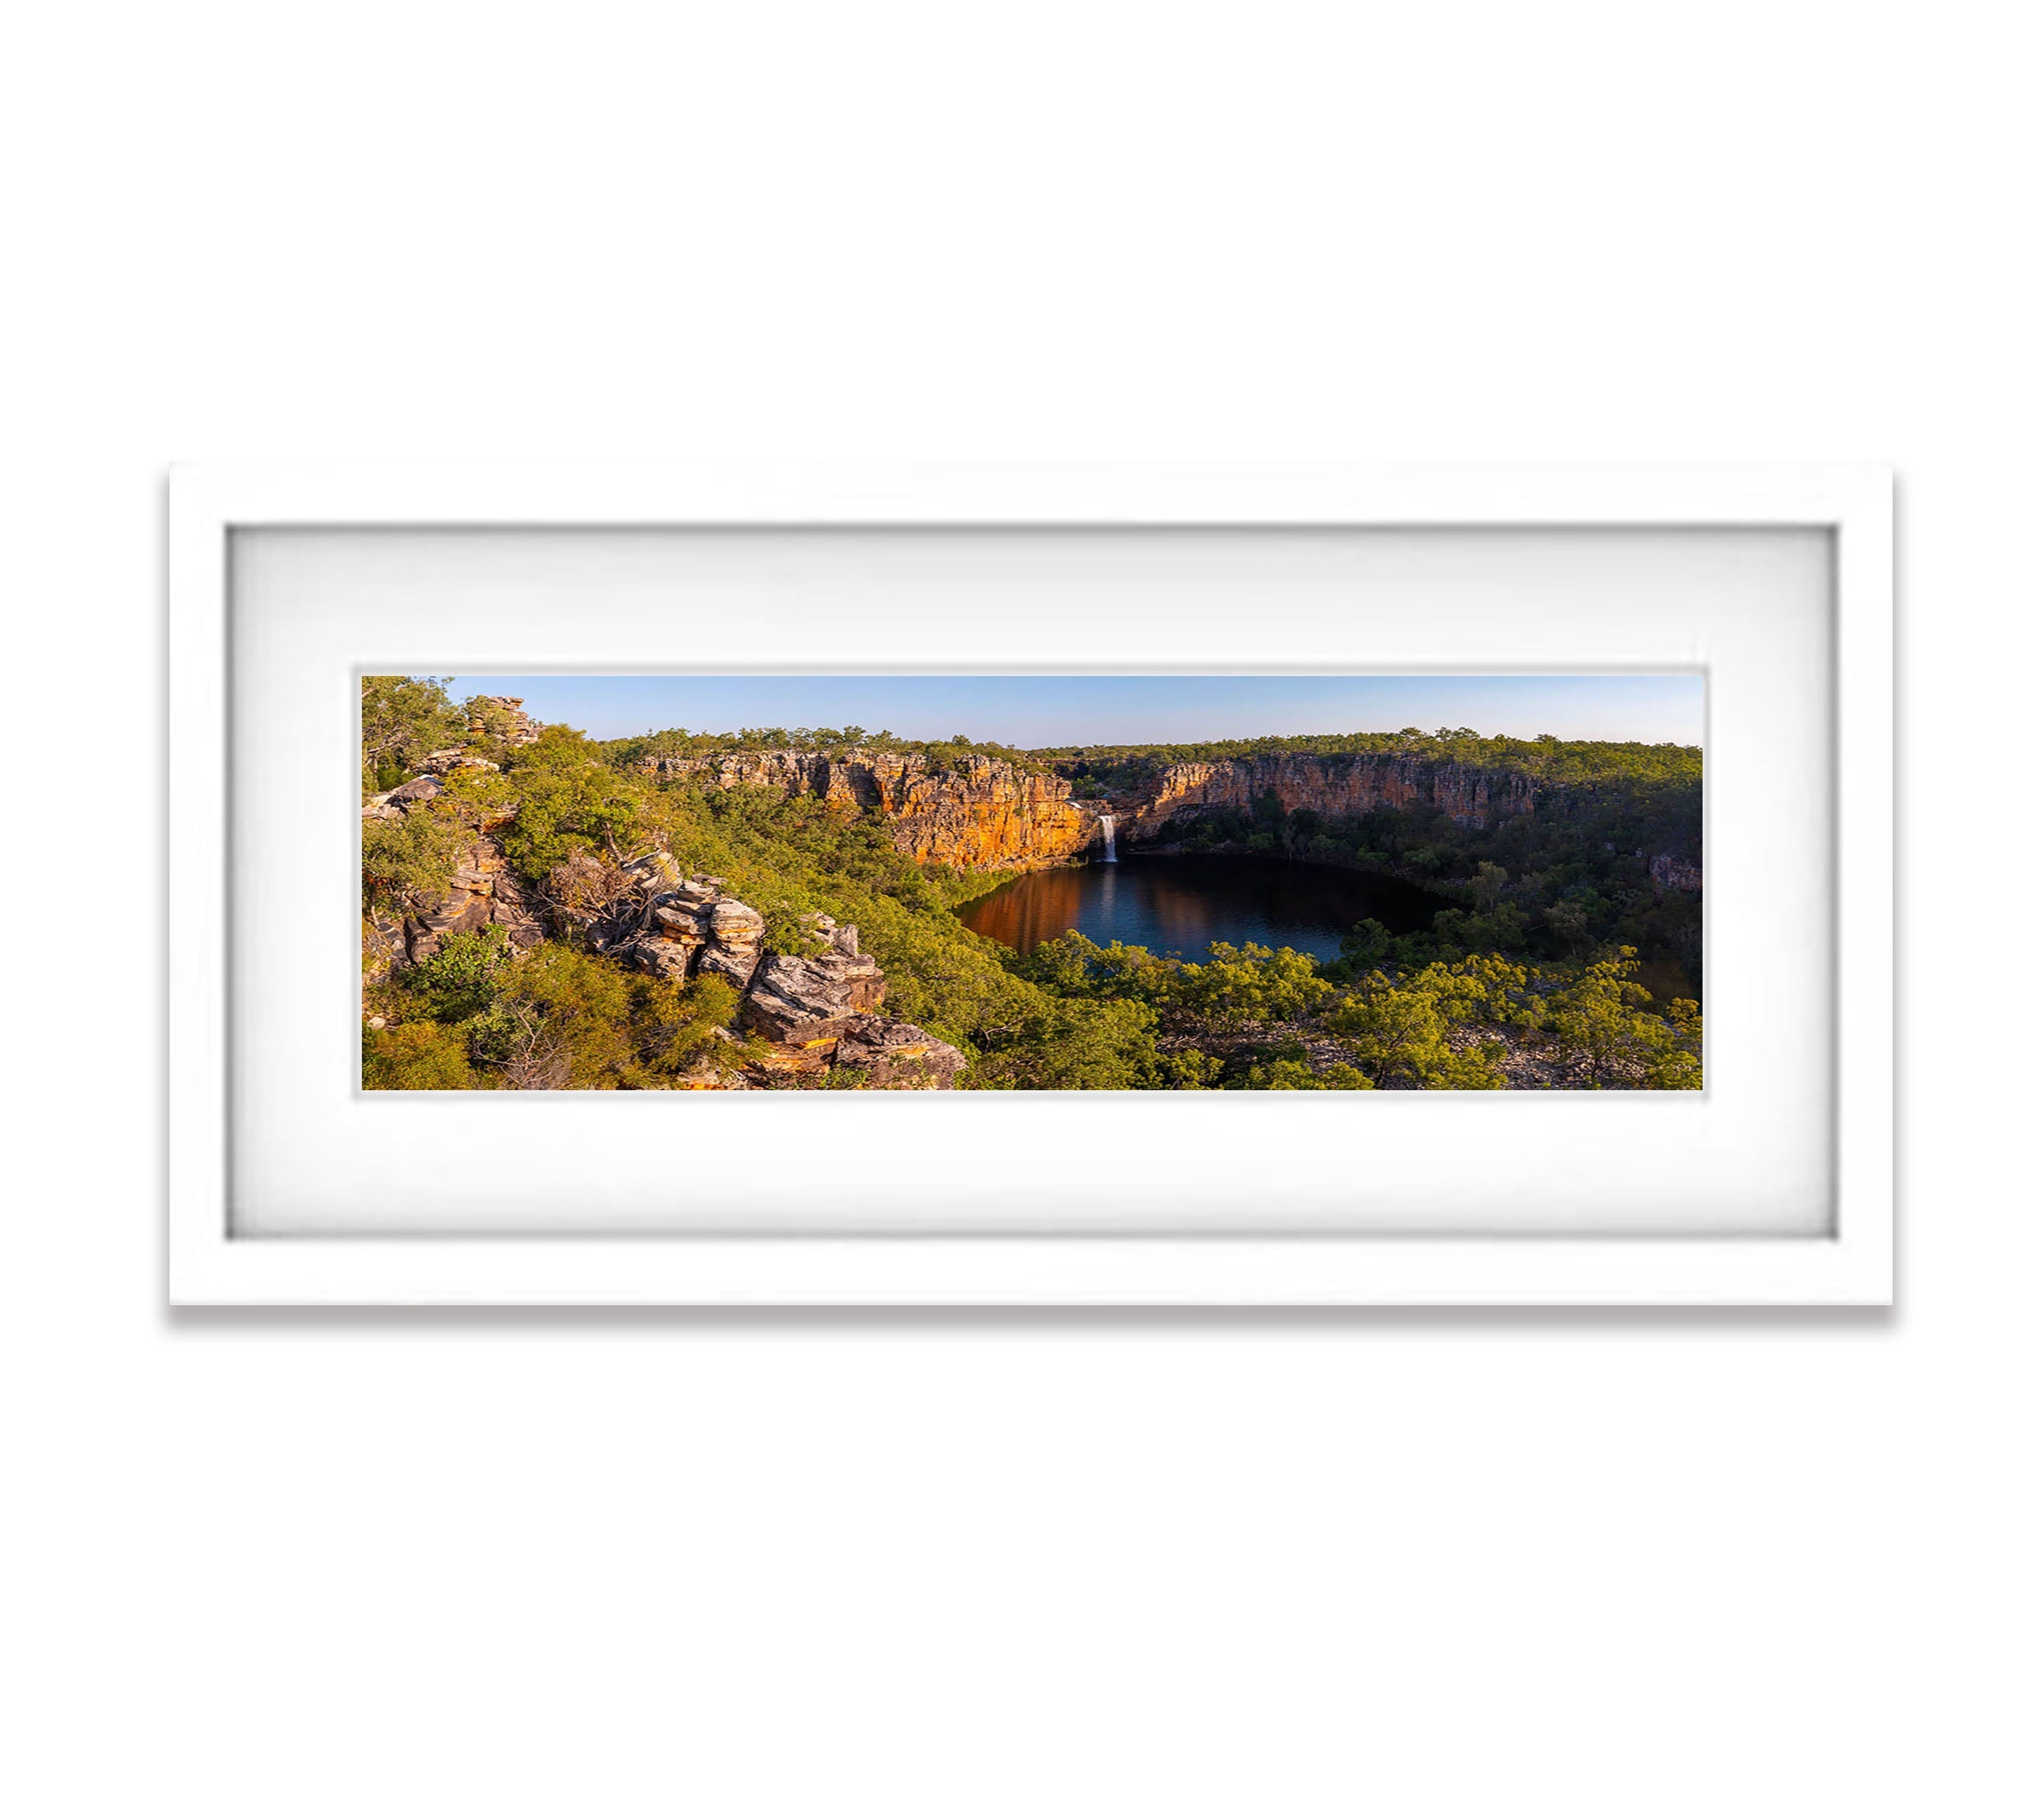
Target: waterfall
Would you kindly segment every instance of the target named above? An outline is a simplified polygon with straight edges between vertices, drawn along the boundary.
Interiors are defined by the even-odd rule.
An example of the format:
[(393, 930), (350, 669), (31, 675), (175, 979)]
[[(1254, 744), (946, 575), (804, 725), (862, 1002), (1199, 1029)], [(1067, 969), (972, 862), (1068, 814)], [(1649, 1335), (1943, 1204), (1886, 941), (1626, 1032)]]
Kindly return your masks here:
[(1103, 862), (1111, 864), (1117, 862), (1116, 849), (1114, 817), (1111, 815), (1103, 814), (1098, 816), (1104, 836)]

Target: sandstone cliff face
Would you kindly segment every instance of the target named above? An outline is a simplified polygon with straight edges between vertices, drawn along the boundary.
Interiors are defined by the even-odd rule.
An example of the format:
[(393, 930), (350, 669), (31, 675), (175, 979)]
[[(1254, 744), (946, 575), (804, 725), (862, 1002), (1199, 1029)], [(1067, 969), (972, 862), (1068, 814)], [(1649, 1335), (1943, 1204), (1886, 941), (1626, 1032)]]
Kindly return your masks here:
[(970, 870), (1038, 868), (1063, 862), (1104, 843), (1101, 814), (1112, 812), (1121, 839), (1152, 839), (1173, 816), (1227, 808), (1251, 813), (1271, 792), (1288, 811), (1309, 809), (1331, 816), (1360, 815), (1377, 808), (1425, 805), (1466, 826), (1485, 827), (1535, 807), (1536, 785), (1526, 775), (1389, 755), (1250, 758), (1172, 763), (1109, 801), (1075, 798), (1065, 778), (1029, 773), (999, 759), (972, 755), (951, 768), (934, 770), (922, 755), (854, 751), (842, 758), (804, 751), (741, 751), (710, 758), (647, 758), (641, 767), (662, 778), (691, 778), (717, 787), (761, 786), (816, 797), (850, 809), (876, 809), (889, 821), (896, 848), (917, 859)]
[(641, 767), (664, 778), (692, 778), (716, 787), (761, 786), (809, 795), (851, 809), (876, 809), (889, 820), (896, 847), (913, 859), (966, 869), (1039, 867), (1065, 862), (1101, 839), (1097, 807), (1074, 801), (1069, 782), (1055, 775), (1032, 774), (998, 759), (974, 755), (947, 769), (934, 770), (923, 755), (854, 750), (843, 757), (798, 751), (746, 751), (713, 757), (647, 759)]
[(1535, 804), (1535, 786), (1531, 778), (1513, 772), (1475, 770), (1454, 764), (1386, 755), (1346, 755), (1323, 757), (1288, 754), (1282, 756), (1174, 763), (1115, 805), (1118, 829), (1138, 839), (1154, 836), (1174, 816), (1207, 809), (1229, 809), (1251, 813), (1272, 793), (1288, 812), (1308, 809), (1328, 816), (1357, 816), (1384, 807), (1428, 806), (1467, 827), (1489, 827), (1508, 816), (1530, 812)]

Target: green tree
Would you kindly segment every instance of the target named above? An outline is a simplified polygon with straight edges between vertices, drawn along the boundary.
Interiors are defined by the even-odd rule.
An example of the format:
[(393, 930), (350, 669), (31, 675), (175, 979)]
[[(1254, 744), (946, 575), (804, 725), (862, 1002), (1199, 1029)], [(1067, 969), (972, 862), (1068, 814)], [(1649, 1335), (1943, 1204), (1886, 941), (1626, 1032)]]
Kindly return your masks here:
[(1677, 999), (1665, 1017), (1650, 1012), (1651, 994), (1633, 979), (1638, 968), (1634, 949), (1620, 947), (1612, 956), (1588, 966), (1580, 978), (1546, 999), (1546, 1022), (1561, 1058), (1595, 1089), (1698, 1089), (1702, 1084), (1700, 1013), (1694, 1001)]
[(1394, 943), (1388, 928), (1379, 920), (1368, 917), (1355, 924), (1350, 933), (1343, 936), (1340, 944), (1341, 960), (1347, 967), (1359, 970), (1377, 966), (1390, 957)]
[(1333, 996), (1333, 985), (1319, 975), (1313, 957), (1288, 947), (1275, 949), (1249, 942), (1238, 947), (1228, 943), (1213, 943), (1207, 963), (1185, 967), (1176, 977), (1173, 1001), (1193, 1014), (1216, 1022), (1235, 1025), (1293, 1020), (1317, 1010)]
[(414, 773), (429, 752), (463, 742), (466, 734), (467, 716), (454, 706), (445, 691), (446, 676), (365, 675), (360, 678), (363, 792), (367, 794), (393, 787)]
[(1360, 1068), (1378, 1088), (1404, 1081), (1420, 1089), (1493, 1090), (1507, 1083), (1503, 1070), (1481, 1046), (1450, 1040), (1452, 1031), (1477, 1019), (1491, 1001), (1491, 992), (1506, 988), (1503, 978), (1471, 974), (1435, 964), (1408, 982), (1398, 982), (1381, 972), (1374, 974), (1327, 1018), (1327, 1028), (1349, 1041)]
[(1372, 1081), (1362, 1070), (1343, 1062), (1332, 1062), (1316, 1071), (1308, 1059), (1281, 1054), (1274, 1059), (1252, 1062), (1244, 1081), (1245, 1089), (1289, 1091), (1305, 1090), (1366, 1090), (1374, 1089)]
[(428, 912), (447, 897), (453, 873), (472, 848), (473, 836), (451, 814), (440, 812), (437, 803), (410, 810), (397, 820), (364, 820), (362, 828), (361, 865), (364, 905), (417, 913)]
[(1155, 1086), (1158, 1082), (1154, 1015), (1146, 1006), (1132, 1002), (1050, 1001), (1026, 1016), (1005, 1039), (998, 1032), (978, 1071), (982, 1086), (1038, 1090), (1130, 1089)]
[(433, 953), (404, 972), (400, 983), (417, 1013), (444, 1023), (460, 1023), (486, 1012), (494, 1001), (513, 956), (502, 928), (491, 926), (471, 932), (459, 932), (444, 937)]
[(646, 801), (645, 790), (594, 759), (586, 740), (566, 727), (549, 726), (534, 745), (525, 747), (506, 778), (517, 800), (515, 813), (498, 836), (507, 855), (524, 879), (536, 883), (576, 852), (590, 850), (607, 851), (614, 859), (632, 838)]

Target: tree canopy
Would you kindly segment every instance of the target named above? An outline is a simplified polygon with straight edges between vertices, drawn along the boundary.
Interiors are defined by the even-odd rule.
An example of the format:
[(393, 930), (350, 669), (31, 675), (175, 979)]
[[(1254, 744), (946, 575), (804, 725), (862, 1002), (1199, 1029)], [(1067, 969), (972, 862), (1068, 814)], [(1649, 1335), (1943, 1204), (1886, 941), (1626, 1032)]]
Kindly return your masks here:
[(445, 676), (364, 675), (360, 681), (361, 743), (364, 792), (392, 787), (413, 774), (428, 754), (461, 741), (467, 734), (467, 716), (448, 699)]
[[(963, 1052), (962, 1088), (984, 1089), (1691, 1089), (1701, 1085), (1701, 1019), (1696, 999), (1646, 976), (1699, 920), (1693, 898), (1664, 901), (1646, 875), (1648, 851), (1700, 851), (1696, 754), (1673, 747), (1629, 747), (1622, 763), (1594, 747), (1531, 740), (1531, 757), (1573, 792), (1566, 816), (1517, 815), (1476, 828), (1421, 807), (1343, 819), (1285, 809), (1274, 796), (1250, 811), (1208, 812), (1165, 830), (1192, 849), (1220, 845), (1424, 878), (1450, 902), (1411, 934), (1361, 921), (1331, 962), (1283, 947), (1216, 943), (1197, 962), (1067, 934), (1025, 956), (970, 932), (955, 910), (998, 879), (916, 862), (897, 850), (882, 815), (774, 788), (720, 788), (634, 770), (644, 741), (595, 741), (558, 725), (527, 743), (494, 739), (485, 714), (473, 736), (439, 677), (364, 678), (362, 753), (366, 790), (446, 744), (491, 754), (486, 766), (456, 767), (398, 816), (363, 823), (364, 916), (424, 915), (444, 900), (454, 869), (487, 848), (543, 899), (571, 910), (589, 879), (616, 881), (628, 856), (659, 849), (760, 911), (768, 953), (807, 954), (817, 912), (855, 925), (887, 978), (886, 1009)], [(733, 1024), (736, 994), (714, 977), (681, 985), (626, 969), (578, 941), (571, 919), (529, 951), (513, 951), (500, 928), (445, 935), (417, 961), (373, 972), (364, 986), (363, 1083), (378, 1089), (661, 1089), (751, 1051)], [(1193, 747), (1216, 755), (1390, 739), (1423, 760), (1467, 762), (1473, 749), (1463, 732), (1112, 750), (1112, 763), (1155, 764)], [(727, 736), (785, 747), (880, 749), (890, 735), (851, 727)], [(963, 739), (913, 747), (945, 759), (1005, 751)], [(1040, 763), (1096, 763), (1093, 751), (1023, 755)], [(685, 751), (712, 736), (674, 732), (659, 748)], [(862, 1089), (856, 1069), (838, 1069), (824, 1089)], [(1476, 740), (1488, 762), (1514, 741)]]

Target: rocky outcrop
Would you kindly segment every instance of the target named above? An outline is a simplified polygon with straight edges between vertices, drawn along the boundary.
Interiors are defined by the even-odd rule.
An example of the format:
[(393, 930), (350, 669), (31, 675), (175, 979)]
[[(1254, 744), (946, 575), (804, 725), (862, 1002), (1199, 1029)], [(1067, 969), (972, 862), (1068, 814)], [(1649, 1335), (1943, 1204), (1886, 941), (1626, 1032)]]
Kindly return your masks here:
[(447, 892), (432, 906), (396, 916), (385, 912), (371, 917), (365, 929), (365, 943), (374, 941), (382, 971), (398, 962), (417, 963), (432, 955), (448, 935), (494, 925), (502, 928), (511, 946), (522, 951), (538, 944), (547, 933), (541, 903), (511, 869), (495, 840), (485, 834), (475, 839), (449, 879)]
[(813, 797), (850, 810), (874, 809), (887, 819), (896, 847), (915, 859), (966, 869), (1033, 868), (1066, 862), (1100, 839), (1097, 809), (1073, 800), (1070, 782), (1058, 776), (1030, 770), (1000, 759), (974, 753), (940, 769), (920, 753), (851, 750), (840, 755), (791, 750), (762, 750), (705, 757), (647, 758), (641, 769), (663, 778), (688, 778), (717, 788), (766, 787)]
[[(708, 1057), (677, 1083), (680, 1089), (748, 1089), (809, 1081), (843, 1066), (871, 1089), (950, 1089), (967, 1062), (962, 1051), (911, 1024), (880, 1014), (886, 986), (878, 962), (861, 949), (858, 928), (819, 913), (808, 916), (802, 935), (814, 952), (765, 957), (766, 919), (756, 908), (728, 893), (722, 877), (684, 874), (671, 854), (659, 849), (621, 862), (582, 851), (555, 868), (539, 890), (521, 882), (486, 824), (462, 853), (440, 896), (402, 915), (377, 910), (363, 920), (363, 981), (374, 985), (400, 966), (426, 960), (450, 935), (498, 925), (515, 949), (528, 950), (552, 934), (575, 936), (614, 961), (675, 982), (720, 978), (739, 993), (738, 1026), (753, 1038), (741, 1048), (730, 1031), (718, 1031), (732, 1058)], [(444, 793), (444, 778), (460, 769), (499, 767), (464, 749), (432, 753), (417, 777), (363, 801), (363, 820), (396, 820), (428, 808)], [(821, 771), (766, 772), (777, 786), (809, 786), (833, 800), (870, 793), (884, 786), (868, 776), (857, 782), (824, 759)], [(905, 805), (930, 785), (920, 758), (886, 775), (886, 799)], [(471, 732), (531, 743), (540, 731), (522, 716), (507, 736), (501, 713), (478, 716)], [(1005, 779), (981, 774), (982, 805), (997, 807)], [(522, 707), (515, 697), (489, 697), (488, 705), (509, 713)], [(736, 773), (720, 786), (734, 787), (754, 777)], [(1011, 767), (979, 759), (984, 773)]]
[(854, 1016), (878, 1010), (885, 998), (884, 976), (870, 955), (832, 950), (816, 957), (777, 955), (766, 961), (740, 1012), (740, 1025), (774, 1042), (805, 1044), (832, 1040), (844, 1033)]
[(614, 867), (585, 854), (561, 868), (550, 881), (558, 920), (581, 928), (593, 949), (678, 983), (701, 976), (721, 977), (741, 992), (749, 985), (759, 962), (764, 941), (765, 919), (752, 907), (724, 895), (722, 878), (699, 874), (684, 878), (671, 855), (657, 851)]
[[(439, 900), (398, 915), (383, 910), (369, 916), (364, 925), (365, 972), (372, 981), (399, 963), (416, 963), (433, 954), (447, 935), (494, 925), (502, 928), (511, 944), (521, 951), (537, 944), (548, 933), (544, 904), (510, 867), (499, 844), (485, 828), (465, 847)], [(444, 775), (459, 764), (425, 771), (397, 788), (367, 797), (361, 809), (363, 820), (395, 820), (428, 806), (442, 794)]]
[(840, 1068), (864, 1070), (869, 1087), (886, 1089), (951, 1089), (966, 1062), (963, 1053), (909, 1024), (869, 1015), (855, 1016), (839, 1039), (833, 1064)]
[(859, 1075), (855, 1082), (874, 1089), (952, 1089), (967, 1062), (961, 1051), (909, 1023), (875, 1014), (856, 1012), (830, 1019), (826, 1030), (801, 1039), (774, 1042), (742, 1070), (747, 1086), (768, 1086), (820, 1080), (834, 1070)]
[(430, 777), (442, 777), (461, 770), (493, 772), (501, 770), (500, 765), (465, 748), (456, 747), (438, 751), (428, 754), (421, 764), (422, 770)]
[(476, 696), (468, 702), (471, 715), (467, 729), (471, 737), (490, 737), (516, 747), (538, 742), (543, 727), (523, 712), (524, 697)]
[(379, 798), (385, 805), (397, 807), (402, 812), (404, 809), (436, 799), (442, 792), (443, 785), (439, 776), (427, 773), (414, 778)]
[(820, 914), (809, 916), (808, 938), (819, 950), (813, 954), (762, 956), (765, 920), (754, 908), (724, 893), (724, 879), (701, 874), (683, 878), (670, 855), (657, 851), (617, 869), (617, 894), (609, 904), (580, 920), (591, 947), (624, 963), (676, 981), (720, 976), (741, 992), (736, 1025), (761, 1043), (740, 1066), (707, 1060), (682, 1081), (689, 1089), (741, 1089), (817, 1078), (837, 1066), (863, 1069), (866, 1085), (879, 1089), (950, 1089), (966, 1062), (963, 1053), (912, 1025), (878, 1014), (886, 998), (886, 979), (877, 960), (861, 949), (858, 929)]

